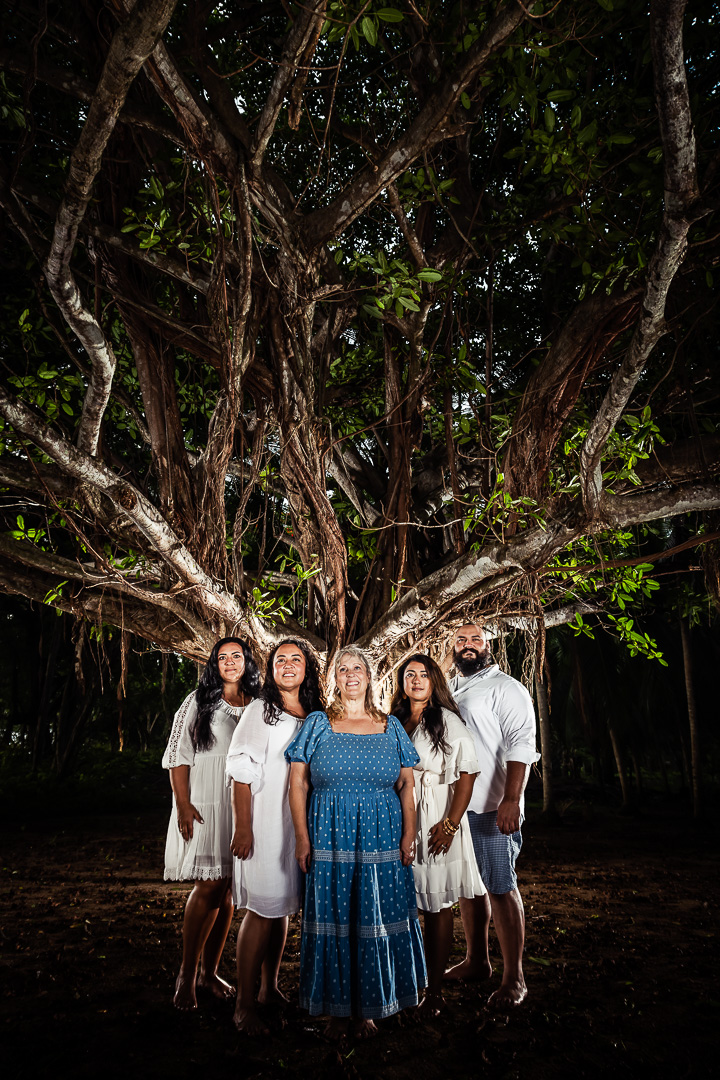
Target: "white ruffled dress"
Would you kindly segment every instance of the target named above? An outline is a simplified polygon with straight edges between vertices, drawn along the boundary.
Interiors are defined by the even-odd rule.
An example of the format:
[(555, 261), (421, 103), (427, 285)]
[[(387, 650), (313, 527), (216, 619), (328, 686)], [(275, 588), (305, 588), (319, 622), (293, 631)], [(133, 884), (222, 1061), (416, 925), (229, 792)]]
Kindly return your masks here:
[(214, 737), (213, 745), (207, 751), (195, 751), (190, 734), (190, 727), (197, 714), (196, 700), (194, 690), (185, 700), (175, 716), (166, 750), (161, 765), (167, 769), (185, 765), (190, 766), (189, 781), (190, 800), (202, 816), (203, 823), (193, 822), (193, 837), (186, 842), (179, 831), (175, 796), (167, 835), (164, 880), (215, 880), (231, 877), (233, 859), (230, 847), (233, 830), (231, 793), (225, 778), (225, 762), (229, 746), (238, 721), (243, 712), (243, 706), (233, 707), (222, 699), (211, 720), (211, 731)]
[(473, 774), (479, 771), (473, 737), (460, 718), (448, 710), (442, 710), (450, 753), (434, 750), (430, 739), (420, 723), (410, 737), (420, 758), (414, 769), (417, 812), (416, 856), (413, 868), (418, 908), (422, 911), (436, 912), (453, 905), (458, 899), (484, 895), (486, 891), (477, 867), (467, 815), (463, 816), (448, 853), (433, 856), (428, 851), (430, 829), (447, 816), (452, 801), (455, 783), (462, 772)]
[(277, 918), (297, 912), (302, 905), (301, 874), (295, 858), (295, 837), (288, 797), (290, 767), (284, 756), (285, 749), (297, 734), (302, 722), (288, 713), (282, 711), (274, 724), (266, 724), (263, 717), (264, 703), (258, 698), (247, 707), (233, 735), (227, 758), (226, 769), (228, 781), (250, 784), (253, 844), (250, 856), (243, 860), (234, 857), (233, 898), (236, 905), (268, 918)]

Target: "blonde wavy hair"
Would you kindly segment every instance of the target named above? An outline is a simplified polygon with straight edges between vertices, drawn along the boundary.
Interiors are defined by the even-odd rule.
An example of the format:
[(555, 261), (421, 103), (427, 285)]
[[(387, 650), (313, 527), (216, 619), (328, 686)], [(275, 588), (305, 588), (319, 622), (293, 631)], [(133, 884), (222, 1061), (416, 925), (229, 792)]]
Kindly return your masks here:
[(345, 709), (340, 696), (337, 684), (337, 674), (342, 661), (346, 656), (351, 656), (360, 661), (365, 669), (368, 677), (368, 684), (365, 694), (364, 706), (367, 713), (376, 723), (386, 724), (387, 716), (375, 705), (373, 682), (374, 673), (367, 654), (357, 645), (349, 645), (342, 649), (336, 656), (334, 663), (335, 688), (333, 699), (328, 709), (328, 716), (331, 722), (343, 720)]

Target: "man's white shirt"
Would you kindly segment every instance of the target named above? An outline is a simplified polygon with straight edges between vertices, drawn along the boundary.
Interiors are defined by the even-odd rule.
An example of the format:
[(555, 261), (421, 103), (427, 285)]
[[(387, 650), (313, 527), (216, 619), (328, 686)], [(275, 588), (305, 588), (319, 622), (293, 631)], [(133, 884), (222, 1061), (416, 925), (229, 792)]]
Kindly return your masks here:
[[(536, 722), (532, 700), (526, 688), (518, 681), (501, 671), (498, 665), (494, 664), (471, 676), (456, 675), (449, 683), (450, 690), (474, 739), (480, 770), (476, 778), (468, 809), (479, 814), (496, 810), (504, 796), (508, 760), (532, 765), (541, 757), (536, 751)], [(521, 799), (521, 813), (525, 800)]]

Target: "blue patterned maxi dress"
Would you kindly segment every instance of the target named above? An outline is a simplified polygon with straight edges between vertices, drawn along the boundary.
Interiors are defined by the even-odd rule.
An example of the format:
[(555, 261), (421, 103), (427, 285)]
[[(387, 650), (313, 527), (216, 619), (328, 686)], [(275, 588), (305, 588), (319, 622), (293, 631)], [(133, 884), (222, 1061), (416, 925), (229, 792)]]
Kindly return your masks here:
[(378, 1019), (417, 1004), (419, 990), (426, 986), (426, 970), (412, 868), (402, 866), (399, 849), (402, 830), (401, 802), (394, 788), (402, 766), (412, 767), (420, 758), (398, 720), (390, 715), (385, 733), (367, 735), (333, 732), (325, 712), (312, 713), (286, 751), (287, 760), (309, 763), (312, 789), (307, 812), (313, 856), (306, 880), (300, 960), (300, 1004), (313, 1015)]

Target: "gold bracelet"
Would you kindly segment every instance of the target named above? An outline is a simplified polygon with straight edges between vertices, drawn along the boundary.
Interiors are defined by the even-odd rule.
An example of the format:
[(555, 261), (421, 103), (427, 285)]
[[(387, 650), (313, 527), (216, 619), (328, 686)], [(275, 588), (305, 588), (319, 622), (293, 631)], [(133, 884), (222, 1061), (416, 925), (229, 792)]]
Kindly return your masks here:
[(446, 835), (453, 836), (456, 834), (459, 829), (459, 825), (454, 824), (447, 816), (442, 823), (442, 828)]

